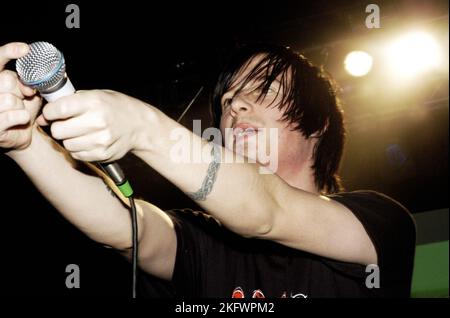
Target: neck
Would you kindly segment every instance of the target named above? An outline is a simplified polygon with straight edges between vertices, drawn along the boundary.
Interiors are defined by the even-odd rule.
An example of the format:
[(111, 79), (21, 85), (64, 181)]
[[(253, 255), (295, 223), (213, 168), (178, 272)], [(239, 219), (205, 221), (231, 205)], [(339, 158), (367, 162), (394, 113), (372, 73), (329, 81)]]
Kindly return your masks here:
[(312, 156), (316, 142), (314, 139), (308, 139), (301, 143), (301, 147), (298, 148), (292, 147), (287, 151), (282, 152), (285, 154), (280, 160), (276, 174), (291, 186), (311, 193), (319, 194), (320, 190), (316, 187), (313, 166), (314, 161)]
[(286, 168), (277, 170), (277, 175), (281, 178), (287, 183), (291, 186), (308, 192), (317, 194), (320, 192), (317, 188), (315, 184), (314, 171), (310, 168), (309, 161), (307, 165), (306, 163), (300, 170), (297, 165), (296, 169), (292, 169)]

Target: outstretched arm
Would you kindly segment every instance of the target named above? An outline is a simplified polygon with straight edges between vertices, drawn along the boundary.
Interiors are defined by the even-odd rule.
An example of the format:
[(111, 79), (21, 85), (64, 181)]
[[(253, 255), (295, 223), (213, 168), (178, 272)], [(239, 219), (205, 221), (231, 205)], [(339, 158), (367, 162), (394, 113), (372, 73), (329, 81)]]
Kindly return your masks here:
[[(291, 186), (275, 174), (260, 174), (259, 164), (243, 163), (222, 163), (214, 168), (209, 162), (198, 163), (180, 162), (175, 164), (171, 155), (176, 146), (180, 150), (180, 143), (185, 143), (183, 148), (196, 151), (194, 144), (203, 144), (204, 154), (209, 154), (211, 147), (194, 134), (181, 126), (158, 110), (150, 107), (148, 117), (149, 124), (144, 132), (137, 148), (133, 152), (184, 191), (190, 193), (200, 190), (209, 195), (196, 201), (223, 224), (232, 230), (244, 236), (271, 240), (290, 247), (338, 260), (363, 264), (377, 264), (377, 256), (374, 246), (363, 226), (354, 214), (345, 206), (324, 196), (313, 194)], [(232, 157), (230, 150), (221, 147), (222, 162), (226, 156)], [(176, 129), (179, 140), (172, 140), (171, 133)], [(211, 179), (211, 168), (216, 175)], [(205, 179), (213, 182), (204, 183)]]
[[(42, 132), (35, 128), (32, 134), (32, 142), (26, 149), (7, 152), (9, 156), (20, 166), (37, 188), (44, 196), (64, 217), (92, 239), (100, 243), (114, 248), (126, 255), (130, 253), (131, 243), (131, 221), (126, 199), (120, 200), (109, 192), (101, 176), (108, 180), (101, 171), (92, 167), (98, 175), (81, 172), (77, 167), (80, 163), (75, 162), (60, 146)], [(176, 240), (172, 222), (166, 214), (154, 205), (141, 200), (137, 200), (139, 245), (139, 266), (144, 270), (156, 276), (166, 279), (171, 279), (175, 258)], [(121, 194), (116, 190), (117, 196)]]
[[(80, 163), (75, 161), (63, 148), (39, 129), (35, 123), (35, 119), (41, 104), (40, 98), (30, 89), (24, 86), (19, 82), (15, 73), (2, 69), (8, 60), (22, 56), (29, 50), (24, 43), (12, 43), (0, 47), (0, 148), (21, 167), (45, 198), (66, 218), (92, 239), (98, 242), (112, 247), (127, 255), (131, 246), (131, 224), (130, 215), (123, 197), (122, 201), (109, 193), (102, 179), (109, 181), (103, 173), (91, 165), (92, 173), (81, 172), (78, 168)], [(169, 217), (158, 208), (144, 201), (137, 201), (138, 214), (140, 266), (148, 272), (165, 279), (171, 279), (175, 259), (176, 239), (172, 223)]]

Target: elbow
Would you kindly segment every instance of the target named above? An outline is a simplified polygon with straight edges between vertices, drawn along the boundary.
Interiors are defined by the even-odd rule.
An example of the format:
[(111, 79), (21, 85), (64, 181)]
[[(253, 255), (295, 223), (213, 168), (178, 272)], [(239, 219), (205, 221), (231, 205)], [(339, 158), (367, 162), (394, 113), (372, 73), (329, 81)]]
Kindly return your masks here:
[(272, 222), (260, 222), (260, 223), (256, 229), (255, 232), (255, 236), (253, 237), (263, 239), (268, 237), (272, 230)]
[(241, 235), (246, 238), (259, 239), (265, 239), (269, 237), (269, 233), (271, 233), (272, 225), (269, 223), (259, 223), (256, 225), (250, 226), (244, 231), (242, 231)]
[(271, 211), (258, 211), (256, 214), (247, 225), (248, 226), (243, 227), (240, 234), (246, 238), (250, 238), (263, 239), (268, 237), (272, 230), (273, 226), (273, 220)]
[(261, 188), (265, 189), (261, 194), (260, 198), (264, 198), (261, 200), (253, 201), (254, 205), (250, 207), (254, 214), (252, 219), (254, 220), (252, 230), (250, 237), (260, 239), (272, 239), (273, 231), (277, 221), (278, 220), (282, 210), (282, 206), (279, 198), (281, 197), (279, 192), (280, 188), (278, 183), (270, 183)]

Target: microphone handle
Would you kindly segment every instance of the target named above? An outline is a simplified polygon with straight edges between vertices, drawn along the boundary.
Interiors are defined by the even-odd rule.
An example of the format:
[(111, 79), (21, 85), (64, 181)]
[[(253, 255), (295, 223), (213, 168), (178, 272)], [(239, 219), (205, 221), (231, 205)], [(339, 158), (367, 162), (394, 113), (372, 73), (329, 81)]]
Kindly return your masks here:
[[(108, 163), (96, 163), (113, 181), (117, 185), (119, 189), (125, 197), (130, 197), (133, 193), (133, 191), (130, 184), (126, 178), (120, 166), (115, 162)], [(53, 90), (49, 90), (45, 92), (41, 92), (41, 96), (49, 102), (57, 100), (58, 98), (74, 94), (75, 93), (75, 89), (68, 77), (65, 75), (60, 84)]]

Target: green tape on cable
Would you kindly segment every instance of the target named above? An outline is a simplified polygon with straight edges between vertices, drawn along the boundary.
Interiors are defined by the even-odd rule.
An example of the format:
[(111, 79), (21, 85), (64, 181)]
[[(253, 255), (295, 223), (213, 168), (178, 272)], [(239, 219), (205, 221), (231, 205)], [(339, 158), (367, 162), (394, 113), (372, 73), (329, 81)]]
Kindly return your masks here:
[(122, 194), (127, 198), (132, 196), (133, 194), (133, 190), (129, 182), (130, 181), (127, 181), (121, 185), (118, 185), (118, 187)]

